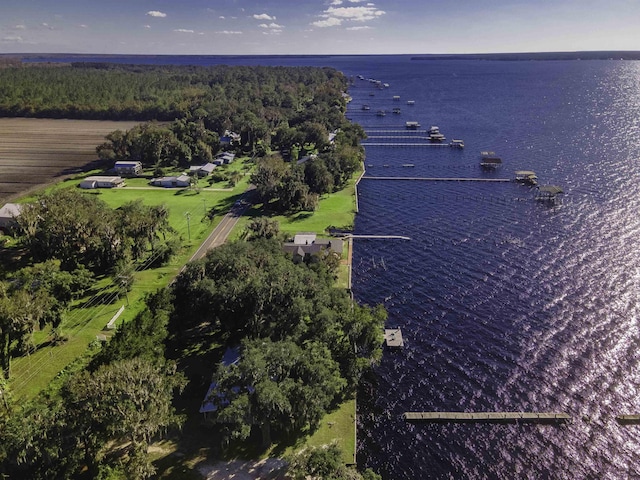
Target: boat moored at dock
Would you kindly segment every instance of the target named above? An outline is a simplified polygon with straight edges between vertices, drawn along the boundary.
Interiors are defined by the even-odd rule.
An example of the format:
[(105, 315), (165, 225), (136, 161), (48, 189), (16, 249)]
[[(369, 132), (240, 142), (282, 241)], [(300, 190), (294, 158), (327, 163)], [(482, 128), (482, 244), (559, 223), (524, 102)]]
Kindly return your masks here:
[(405, 124), (405, 128), (408, 130), (416, 130), (420, 128), (420, 123), (416, 121), (407, 121)]

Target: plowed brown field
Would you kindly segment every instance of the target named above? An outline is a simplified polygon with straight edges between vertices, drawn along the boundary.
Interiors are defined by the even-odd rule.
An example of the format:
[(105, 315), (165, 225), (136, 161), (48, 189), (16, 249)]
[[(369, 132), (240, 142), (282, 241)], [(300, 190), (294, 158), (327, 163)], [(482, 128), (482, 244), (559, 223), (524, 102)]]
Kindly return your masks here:
[(87, 168), (91, 163), (97, 160), (95, 148), (105, 141), (104, 136), (117, 129), (126, 130), (131, 128), (139, 122), (132, 122), (13, 118), (0, 118), (0, 205), (12, 199)]

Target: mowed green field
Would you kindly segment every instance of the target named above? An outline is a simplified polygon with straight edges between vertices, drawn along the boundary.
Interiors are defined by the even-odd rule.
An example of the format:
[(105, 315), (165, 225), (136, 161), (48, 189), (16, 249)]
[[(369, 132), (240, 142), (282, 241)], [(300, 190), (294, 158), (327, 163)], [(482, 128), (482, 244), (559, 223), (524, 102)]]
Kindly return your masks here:
[[(104, 330), (107, 324), (124, 304), (125, 309), (116, 322), (116, 326), (131, 319), (143, 308), (143, 299), (146, 294), (168, 285), (195, 252), (202, 242), (221, 220), (223, 216), (233, 203), (247, 189), (249, 176), (245, 176), (232, 189), (225, 183), (209, 188), (206, 182), (200, 181), (201, 188), (196, 190), (184, 189), (168, 189), (148, 186), (148, 179), (129, 179), (125, 187), (113, 189), (81, 190), (84, 195), (95, 195), (114, 209), (128, 202), (141, 200), (146, 205), (167, 205), (169, 212), (169, 223), (175, 231), (174, 235), (182, 240), (183, 247), (179, 255), (173, 257), (169, 264), (162, 267), (148, 270), (137, 269), (132, 290), (125, 296), (119, 295), (111, 278), (99, 279), (88, 297), (75, 302), (65, 316), (60, 328), (62, 334), (69, 339), (63, 344), (55, 346), (48, 344), (52, 333), (49, 327), (34, 333), (36, 349), (32, 354), (12, 360), (11, 387), (15, 399), (26, 400), (32, 398), (49, 385), (52, 380), (63, 375), (66, 367), (86, 352), (89, 345), (102, 335), (108, 338), (113, 334), (113, 330)], [(81, 177), (75, 177), (47, 189), (76, 188)], [(235, 164), (228, 166), (228, 170), (248, 170), (251, 165), (239, 159)], [(213, 207), (216, 213), (212, 222), (206, 214)]]

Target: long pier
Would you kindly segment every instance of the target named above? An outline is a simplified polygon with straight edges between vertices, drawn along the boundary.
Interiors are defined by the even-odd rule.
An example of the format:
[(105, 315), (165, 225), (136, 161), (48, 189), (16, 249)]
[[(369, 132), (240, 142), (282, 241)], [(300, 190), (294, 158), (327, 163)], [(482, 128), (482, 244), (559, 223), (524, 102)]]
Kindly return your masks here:
[(344, 238), (350, 238), (373, 239), (394, 239), (407, 240), (411, 240), (411, 238), (410, 237), (395, 235), (362, 235), (348, 234), (344, 236), (346, 237)]
[(440, 423), (539, 423), (558, 424), (568, 422), (571, 418), (567, 413), (543, 412), (405, 412), (403, 416), (406, 421), (413, 422)]
[(453, 177), (409, 177), (387, 176), (363, 176), (362, 179), (373, 180), (399, 180), (422, 181), (449, 181), (472, 182), (506, 183), (512, 181), (511, 179), (499, 178), (469, 178), (459, 177), (461, 178)]
[(443, 147), (454, 148), (448, 143), (422, 143), (414, 142), (416, 143), (398, 142), (362, 142), (361, 145), (365, 147), (370, 146), (400, 147)]

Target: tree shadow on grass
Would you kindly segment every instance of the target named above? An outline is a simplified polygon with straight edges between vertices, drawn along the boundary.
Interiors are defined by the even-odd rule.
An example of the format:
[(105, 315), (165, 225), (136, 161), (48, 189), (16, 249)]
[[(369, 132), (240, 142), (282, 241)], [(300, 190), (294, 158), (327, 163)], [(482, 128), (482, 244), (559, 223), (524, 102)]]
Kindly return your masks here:
[(290, 216), (292, 222), (297, 222), (305, 220), (313, 216), (313, 212), (301, 212)]

